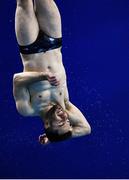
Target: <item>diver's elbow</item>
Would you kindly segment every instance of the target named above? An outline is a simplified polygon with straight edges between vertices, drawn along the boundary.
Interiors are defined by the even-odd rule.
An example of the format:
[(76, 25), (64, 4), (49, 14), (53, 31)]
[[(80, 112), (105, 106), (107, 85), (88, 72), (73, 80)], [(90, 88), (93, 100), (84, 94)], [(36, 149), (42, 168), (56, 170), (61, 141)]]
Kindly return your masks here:
[(91, 132), (91, 128), (88, 124), (88, 126), (85, 126), (81, 127), (83, 126), (79, 127), (81, 126), (77, 127), (74, 127), (72, 131), (72, 137), (77, 137), (89, 135)]
[(29, 112), (26, 110), (28, 109), (26, 109), (21, 106), (20, 106), (17, 104), (16, 108), (18, 112), (21, 116), (26, 117), (30, 116)]
[(88, 135), (91, 134), (91, 126), (89, 125), (84, 127), (83, 126), (83, 131), (84, 135)]
[(23, 111), (17, 108), (18, 113), (22, 116), (24, 117), (28, 117), (30, 115), (25, 111)]

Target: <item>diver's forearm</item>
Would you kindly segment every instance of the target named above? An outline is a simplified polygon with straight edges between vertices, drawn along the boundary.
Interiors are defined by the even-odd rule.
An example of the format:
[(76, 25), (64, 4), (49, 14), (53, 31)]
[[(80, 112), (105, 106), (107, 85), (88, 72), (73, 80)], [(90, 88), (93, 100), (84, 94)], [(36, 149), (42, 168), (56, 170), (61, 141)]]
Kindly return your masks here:
[(47, 75), (45, 73), (41, 72), (22, 72), (24, 73), (19, 73), (14, 76), (14, 81), (16, 85), (28, 85), (32, 83), (36, 83), (34, 82), (40, 81), (47, 80)]

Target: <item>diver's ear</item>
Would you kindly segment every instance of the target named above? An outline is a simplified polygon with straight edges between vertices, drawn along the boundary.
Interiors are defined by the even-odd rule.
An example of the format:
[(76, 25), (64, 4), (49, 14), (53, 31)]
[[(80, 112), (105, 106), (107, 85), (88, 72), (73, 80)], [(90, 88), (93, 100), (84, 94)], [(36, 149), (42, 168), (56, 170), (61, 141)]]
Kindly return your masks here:
[(45, 120), (44, 125), (45, 129), (46, 129), (50, 127), (49, 121), (47, 120)]

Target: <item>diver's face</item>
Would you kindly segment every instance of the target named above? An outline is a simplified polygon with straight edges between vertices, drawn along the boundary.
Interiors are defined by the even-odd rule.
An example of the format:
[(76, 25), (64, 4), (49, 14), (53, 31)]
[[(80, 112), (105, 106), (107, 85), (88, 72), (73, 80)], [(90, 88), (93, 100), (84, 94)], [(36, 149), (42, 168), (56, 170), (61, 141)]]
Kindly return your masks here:
[(62, 124), (65, 123), (68, 117), (67, 113), (65, 112), (61, 106), (57, 106), (57, 107), (53, 116), (54, 116), (55, 121), (57, 121), (57, 124), (58, 122), (60, 126), (64, 125)]
[(69, 122), (67, 113), (65, 112), (61, 106), (57, 105), (57, 106), (53, 114), (52, 115), (51, 126), (53, 129), (54, 130), (58, 130), (59, 135), (60, 134), (68, 132), (70, 130), (71, 130), (70, 122)]

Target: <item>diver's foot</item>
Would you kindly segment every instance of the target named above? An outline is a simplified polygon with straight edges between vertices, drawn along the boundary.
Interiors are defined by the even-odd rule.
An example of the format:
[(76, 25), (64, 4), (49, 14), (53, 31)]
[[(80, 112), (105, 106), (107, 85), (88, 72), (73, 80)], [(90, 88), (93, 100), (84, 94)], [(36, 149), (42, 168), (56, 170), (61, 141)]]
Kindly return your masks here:
[(48, 144), (50, 143), (50, 142), (45, 133), (39, 136), (39, 140), (40, 144), (45, 144), (43, 145)]

